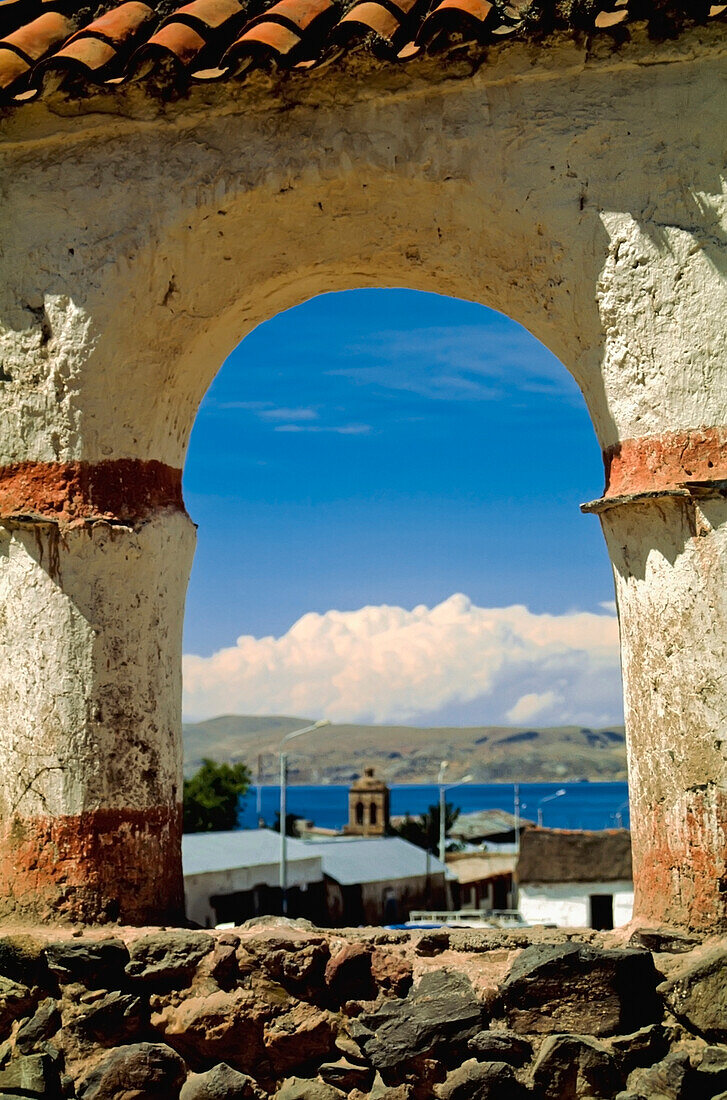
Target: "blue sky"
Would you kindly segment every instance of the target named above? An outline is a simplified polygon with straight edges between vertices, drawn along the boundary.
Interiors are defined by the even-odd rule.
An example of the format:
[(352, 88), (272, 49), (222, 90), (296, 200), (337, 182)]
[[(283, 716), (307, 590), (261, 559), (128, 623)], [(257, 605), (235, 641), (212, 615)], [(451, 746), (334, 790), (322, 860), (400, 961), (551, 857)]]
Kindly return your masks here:
[(188, 596), (184, 652), (206, 657), (246, 636), (282, 635), (307, 612), (353, 611), (367, 605), (434, 606), (459, 592), (484, 609), (523, 603), (533, 613), (599, 612), (614, 597), (610, 568), (597, 519), (580, 514), (578, 504), (599, 495), (604, 481), (599, 449), (582, 397), (568, 372), (538, 341), (508, 318), (471, 303), (403, 290), (326, 294), (280, 315), (253, 331), (226, 361), (203, 402), (193, 432), (185, 474), (185, 496), (191, 516), (199, 524), (198, 545)]

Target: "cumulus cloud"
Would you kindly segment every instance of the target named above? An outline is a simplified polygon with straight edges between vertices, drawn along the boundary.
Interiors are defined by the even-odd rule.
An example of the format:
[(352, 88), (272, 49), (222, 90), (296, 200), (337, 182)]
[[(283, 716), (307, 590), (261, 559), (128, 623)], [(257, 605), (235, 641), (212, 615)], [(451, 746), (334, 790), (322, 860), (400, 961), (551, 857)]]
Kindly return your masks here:
[(281, 637), (240, 636), (235, 646), (222, 649), (207, 658), (188, 654), (184, 659), (185, 715), (197, 720), (223, 713), (312, 715), (327, 717), (336, 722), (413, 722), (523, 723), (537, 717), (539, 724), (599, 725), (619, 721), (622, 712), (616, 617), (610, 613), (535, 614), (522, 605), (499, 608), (480, 608), (460, 593), (433, 607), (368, 606), (357, 610), (305, 614)]

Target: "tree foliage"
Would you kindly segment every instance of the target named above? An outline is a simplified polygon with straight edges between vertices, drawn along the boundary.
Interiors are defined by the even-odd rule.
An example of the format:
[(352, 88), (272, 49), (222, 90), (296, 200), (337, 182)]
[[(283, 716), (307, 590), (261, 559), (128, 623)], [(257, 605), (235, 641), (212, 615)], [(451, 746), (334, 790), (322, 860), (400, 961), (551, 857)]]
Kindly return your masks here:
[(240, 800), (250, 788), (251, 776), (247, 766), (242, 763), (231, 765), (224, 763), (220, 764), (206, 757), (199, 770), (189, 779), (184, 781), (183, 808), (183, 829), (187, 833), (232, 830), (238, 826), (239, 806)]
[[(439, 804), (432, 804), (425, 813), (416, 818), (407, 817), (402, 823), (392, 830), (395, 834), (425, 850), (429, 849), (434, 855), (438, 854), (439, 838), (440, 809)], [(460, 809), (449, 802), (445, 802), (445, 837), (454, 825), (460, 814)]]

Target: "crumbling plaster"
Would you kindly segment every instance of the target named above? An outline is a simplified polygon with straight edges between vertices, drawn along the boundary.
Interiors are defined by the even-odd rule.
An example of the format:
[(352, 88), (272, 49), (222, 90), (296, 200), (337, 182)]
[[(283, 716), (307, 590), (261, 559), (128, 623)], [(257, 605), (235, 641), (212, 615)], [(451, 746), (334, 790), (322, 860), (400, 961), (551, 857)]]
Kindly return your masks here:
[[(77, 102), (58, 96), (8, 112), (1, 121), (0, 464), (139, 459), (181, 468), (198, 403), (225, 357), (256, 324), (318, 293), (352, 287), (404, 286), (467, 298), (501, 310), (526, 326), (559, 356), (583, 390), (601, 447), (702, 428), (723, 430), (727, 405), (727, 210), (724, 105), (727, 34), (718, 26), (691, 30), (672, 42), (650, 42), (639, 29), (617, 50), (609, 39), (500, 45), (474, 73), (467, 62), (423, 61), (398, 69), (368, 60), (283, 78), (258, 73), (243, 84), (194, 88), (186, 99), (165, 103), (137, 85)], [(3, 743), (1, 809), (28, 815), (27, 834), (45, 836), (39, 820), (110, 809), (157, 812), (170, 845), (179, 781), (179, 626), (194, 534), (182, 511), (169, 505), (132, 521), (85, 518), (76, 526), (11, 516), (0, 559), (4, 655), (0, 686), (8, 735)], [(727, 697), (718, 648), (727, 631), (723, 517), (700, 540), (675, 517), (666, 531), (647, 506), (621, 505), (602, 515), (617, 576), (637, 837), (664, 811), (656, 832), (674, 831), (686, 784), (668, 757), (664, 699), (683, 706), (678, 737), (707, 789), (705, 819), (719, 842), (718, 792), (724, 785), (724, 742), (718, 736)], [(716, 887), (724, 855), (699, 879), (710, 920), (727, 921)], [(700, 919), (676, 876), (668, 913), (683, 924)], [(18, 806), (28, 749), (42, 764)], [(708, 670), (715, 683), (709, 706), (690, 705)], [(642, 912), (655, 911), (655, 879), (636, 896)], [(680, 662), (664, 656), (670, 633), (683, 639)], [(622, 553), (623, 539), (643, 562), (636, 574)], [(655, 675), (668, 682), (662, 699), (648, 693)], [(701, 661), (705, 624), (714, 651)], [(76, 873), (93, 858), (68, 855)], [(8, 874), (0, 869), (0, 892), (8, 893)], [(673, 859), (692, 859), (686, 844)], [(507, 471), (507, 453), (492, 457)]]

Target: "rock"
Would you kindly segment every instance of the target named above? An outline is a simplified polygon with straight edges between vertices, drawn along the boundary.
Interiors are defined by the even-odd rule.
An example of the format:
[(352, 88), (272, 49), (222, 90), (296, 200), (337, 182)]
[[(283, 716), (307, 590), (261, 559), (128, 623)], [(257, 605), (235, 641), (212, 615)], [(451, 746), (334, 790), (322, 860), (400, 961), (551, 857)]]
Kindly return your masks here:
[(657, 929), (636, 929), (629, 939), (629, 945), (645, 948), (653, 953), (684, 953), (690, 951), (701, 942), (699, 937), (677, 929), (665, 927)]
[(526, 1093), (515, 1077), (511, 1066), (501, 1061), (482, 1062), (472, 1059), (448, 1074), (445, 1082), (435, 1088), (435, 1095), (441, 1100), (516, 1100)]
[(620, 1031), (629, 1031), (659, 1019), (661, 1012), (656, 990), (657, 975), (651, 954), (643, 950), (605, 950), (581, 944), (568, 943), (564, 945), (539, 944), (528, 947), (517, 957), (500, 989), (500, 998), (509, 1026), (518, 1032), (529, 1033), (577, 1032), (600, 1036)]
[(284, 1082), (275, 1094), (276, 1100), (341, 1100), (346, 1094), (322, 1081), (291, 1077)]
[(326, 964), (324, 977), (326, 985), (336, 1000), (363, 1000), (374, 999), (376, 992), (372, 976), (372, 950), (369, 945), (353, 941), (346, 944), (331, 956)]
[(690, 962), (668, 982), (663, 983), (659, 988), (673, 1014), (690, 1028), (710, 1041), (727, 1042), (727, 947), (723, 943)]
[(249, 1073), (264, 1059), (263, 1024), (274, 1015), (274, 1008), (251, 990), (238, 989), (231, 992), (218, 991), (208, 996), (188, 996), (178, 1004), (167, 1004), (151, 1013), (151, 1025), (169, 1044), (194, 1063), (202, 1062), (208, 1065), (225, 1061), (239, 1071)]
[(633, 1071), (628, 1078), (628, 1091), (638, 1097), (644, 1097), (648, 1100), (696, 1100), (689, 1090), (690, 1066), (689, 1055), (683, 1051), (676, 1051), (669, 1054), (660, 1062), (648, 1068), (640, 1068)]
[(362, 1014), (351, 1026), (351, 1033), (369, 1061), (378, 1069), (394, 1068), (414, 1057), (431, 1052), (446, 1044), (450, 1051), (459, 1044), (463, 1044), (482, 1028), (482, 1009), (475, 996), (469, 980), (463, 975), (442, 970), (427, 972), (407, 998), (387, 1001), (377, 1011)]
[(256, 956), (257, 962), (272, 979), (286, 986), (302, 987), (320, 992), (324, 978), (324, 972), (330, 953), (328, 944), (320, 937), (303, 940), (298, 939), (294, 940), (279, 937), (246, 944), (245, 948)]
[(328, 1084), (332, 1085), (346, 1093), (350, 1093), (353, 1089), (357, 1088), (363, 1092), (367, 1092), (373, 1082), (374, 1072), (373, 1068), (353, 1063), (344, 1057), (332, 1062), (327, 1062), (320, 1065), (318, 1071), (320, 1077)]
[(180, 1091), (179, 1100), (263, 1100), (266, 1095), (257, 1085), (253, 1078), (243, 1073), (238, 1072), (225, 1063), (221, 1063), (206, 1072), (190, 1074)]
[(434, 956), (447, 950), (450, 944), (450, 934), (446, 931), (441, 931), (440, 930), (427, 932), (420, 937), (415, 943), (415, 950), (418, 955), (428, 957)]
[(125, 945), (119, 940), (111, 938), (99, 941), (83, 940), (61, 941), (49, 944), (43, 952), (48, 968), (60, 984), (83, 983), (87, 988), (102, 989), (119, 988), (124, 978), (124, 971), (129, 955)]
[(137, 1037), (146, 1024), (146, 1012), (140, 997), (114, 991), (105, 995), (93, 1003), (85, 1013), (76, 1017), (71, 1026), (74, 1030), (104, 1046), (126, 1042)]
[(37, 998), (27, 986), (4, 977), (0, 977), (0, 1037), (2, 1039), (12, 1023), (19, 1018), (26, 1015), (35, 1005)]
[(132, 943), (130, 950), (130, 959), (126, 967), (126, 972), (128, 976), (137, 980), (147, 982), (167, 983), (190, 977), (194, 972), (200, 960), (214, 948), (214, 938), (205, 932), (174, 930), (176, 931), (152, 933)]
[(4, 1092), (31, 1097), (54, 1097), (58, 1095), (60, 1085), (57, 1066), (54, 1059), (44, 1053), (15, 1057), (0, 1071), (0, 1093)]
[(373, 951), (371, 958), (371, 975), (376, 985), (401, 997), (405, 996), (412, 984), (412, 966), (408, 959), (392, 951), (385, 951), (378, 948)]
[(548, 1036), (544, 1041), (533, 1068), (533, 1080), (542, 1095), (549, 1100), (576, 1100), (581, 1097), (611, 1098), (623, 1083), (623, 1076), (608, 1047), (598, 1040), (584, 1035), (558, 1034)]
[(332, 1016), (324, 1010), (320, 1010), (304, 1002), (296, 1002), (288, 1012), (274, 1017), (265, 1027), (263, 1034), (266, 1055), (276, 1075), (283, 1075), (315, 1059), (319, 1060), (328, 1057), (334, 1050), (335, 1029)]
[(56, 1001), (52, 998), (47, 998), (39, 1004), (33, 1017), (21, 1026), (17, 1033), (15, 1042), (16, 1050), (24, 1054), (31, 1053), (37, 1045), (53, 1036), (61, 1026), (61, 1016)]
[(411, 1090), (409, 1086), (405, 1084), (392, 1087), (386, 1085), (378, 1072), (375, 1075), (374, 1082), (368, 1094), (367, 1100), (409, 1100), (411, 1094)]
[(514, 1033), (509, 1031), (492, 1031), (486, 1030), (480, 1032), (468, 1041), (467, 1048), (479, 1061), (496, 1061), (508, 1063), (515, 1066), (521, 1066), (532, 1057), (532, 1047), (530, 1043)]
[(694, 1071), (692, 1075), (693, 1087), (695, 1098), (710, 1098), (720, 1091), (727, 1089), (727, 1046), (709, 1046), (701, 1052), (699, 1057), (692, 1060)]
[(157, 1100), (178, 1100), (179, 1092), (186, 1075), (186, 1067), (180, 1056), (164, 1044), (139, 1043), (112, 1049), (96, 1066), (77, 1087), (78, 1100)]
[(669, 1040), (665, 1028), (660, 1024), (651, 1024), (628, 1035), (615, 1036), (611, 1040), (611, 1047), (616, 1055), (619, 1066), (627, 1073), (638, 1066), (649, 1066), (664, 1057), (669, 1047)]
[(7, 936), (0, 939), (0, 975), (29, 986), (42, 984), (47, 978), (47, 969), (43, 952), (43, 943), (30, 936), (22, 935)]

